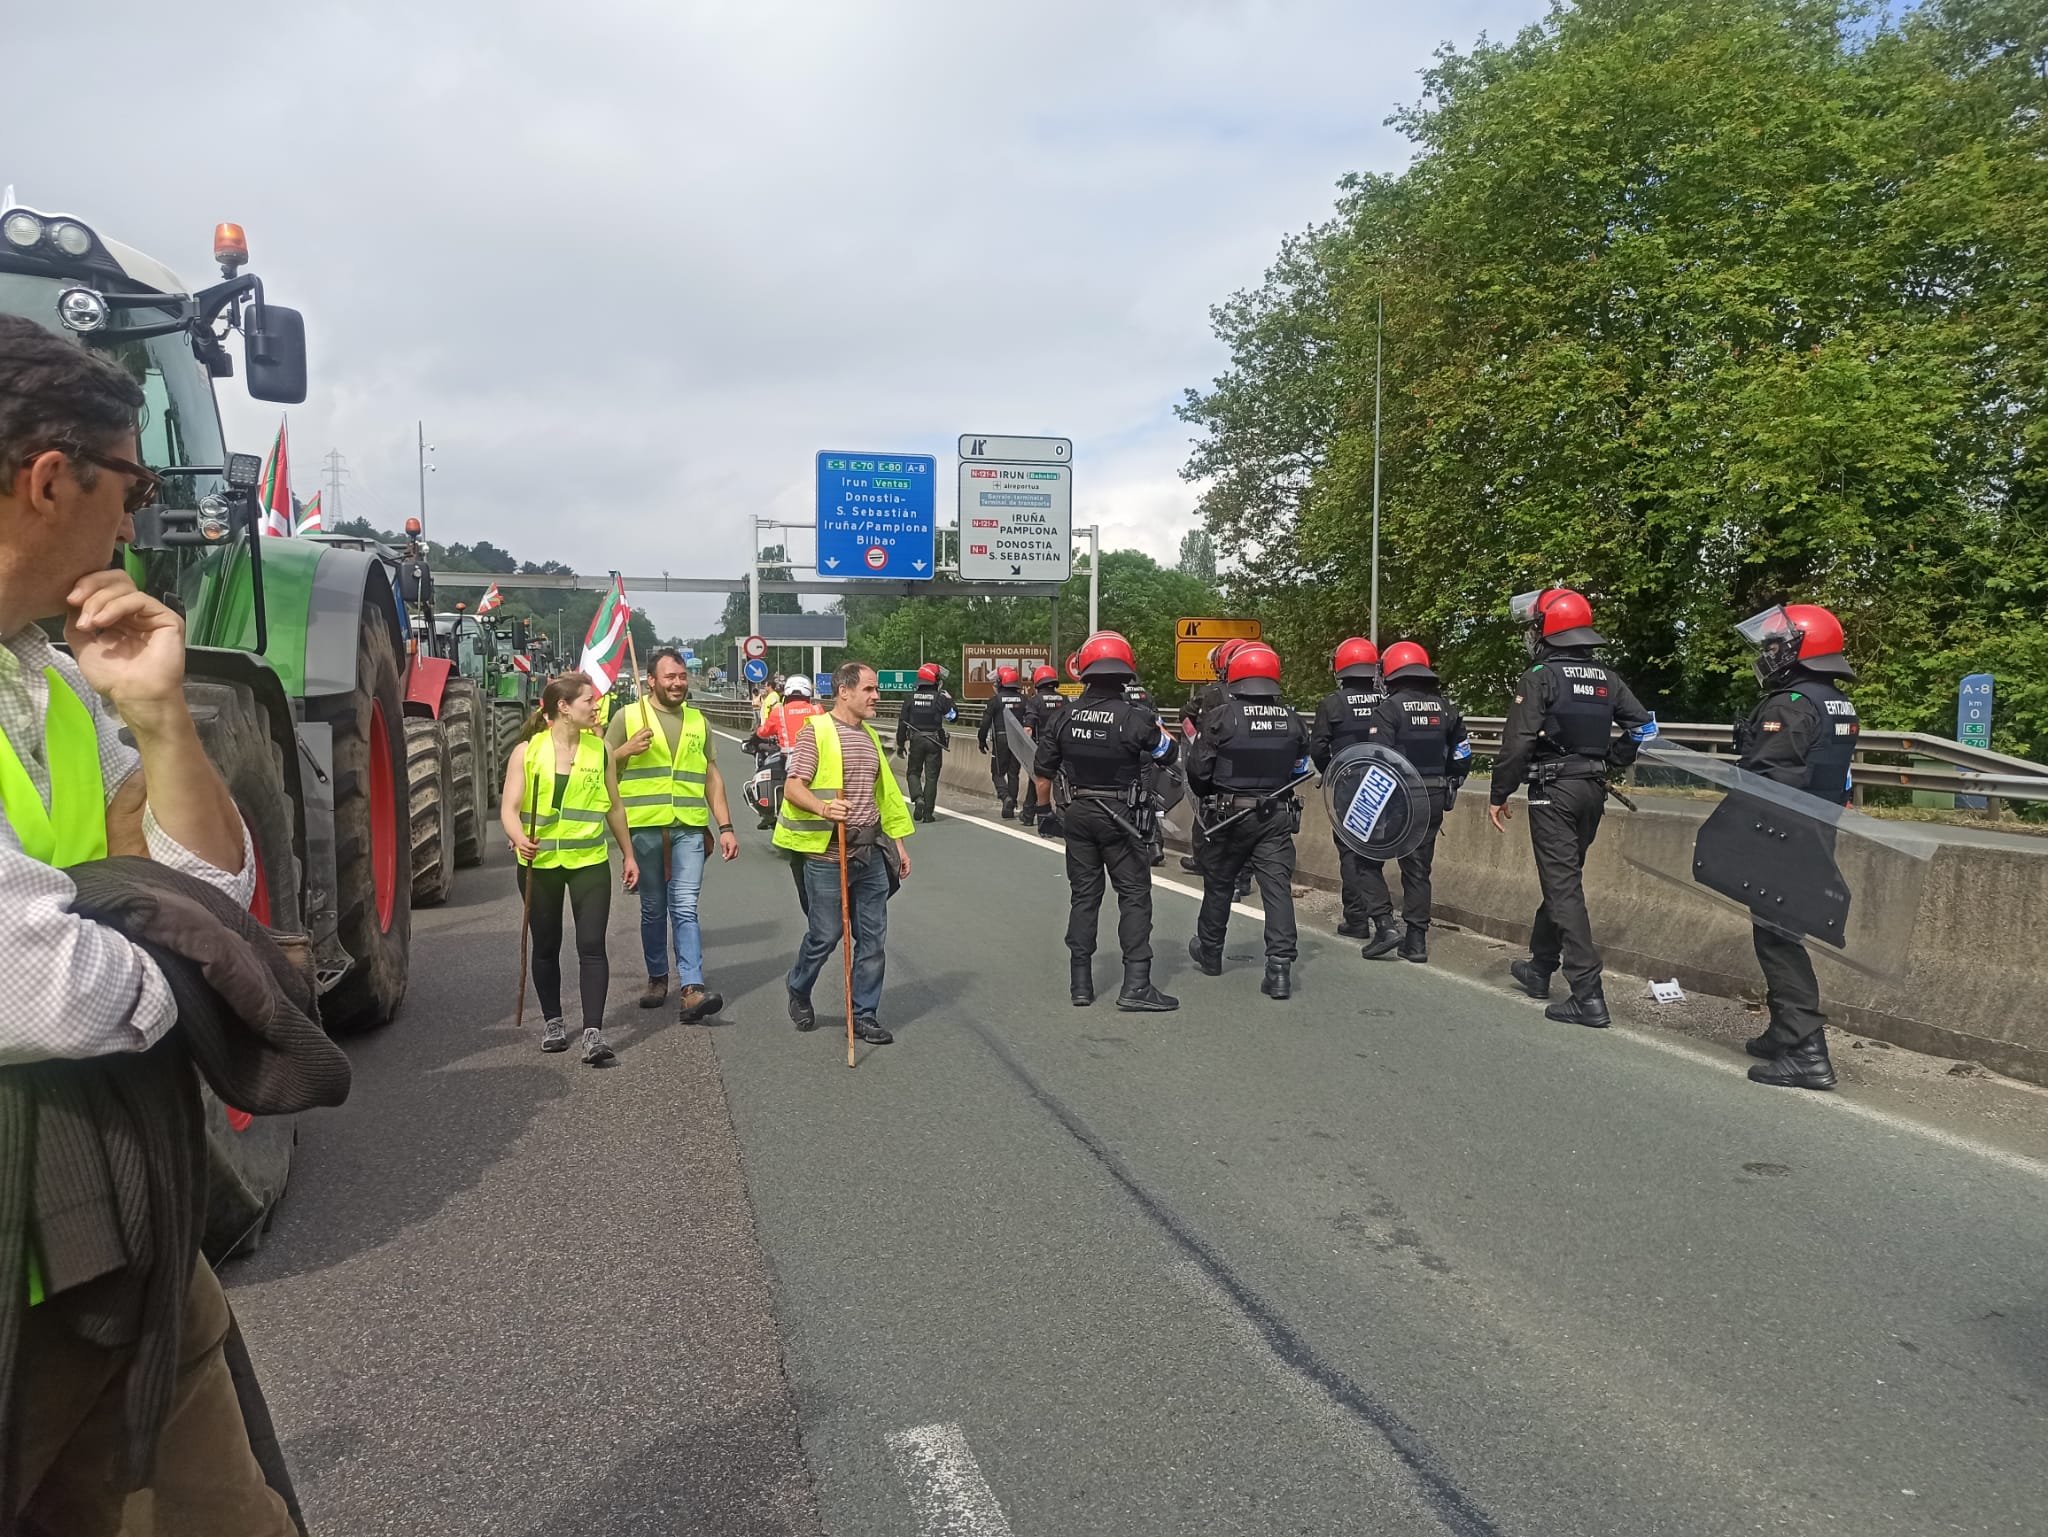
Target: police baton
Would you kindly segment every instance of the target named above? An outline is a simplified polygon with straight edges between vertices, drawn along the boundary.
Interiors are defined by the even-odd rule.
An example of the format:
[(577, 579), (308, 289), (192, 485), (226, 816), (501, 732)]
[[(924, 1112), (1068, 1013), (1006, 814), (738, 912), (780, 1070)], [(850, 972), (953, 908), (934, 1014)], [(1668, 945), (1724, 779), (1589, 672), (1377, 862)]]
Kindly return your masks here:
[(1638, 812), (1640, 808), (1630, 796), (1609, 782), (1603, 781), (1603, 787), (1607, 796), (1622, 804), (1626, 809), (1632, 812)]
[(1259, 798), (1253, 805), (1245, 807), (1213, 825), (1200, 825), (1200, 817), (1195, 818), (1205, 838), (1211, 838), (1244, 817), (1260, 810), (1281, 796), (1289, 793), (1316, 775), (1315, 771), (1311, 770)]

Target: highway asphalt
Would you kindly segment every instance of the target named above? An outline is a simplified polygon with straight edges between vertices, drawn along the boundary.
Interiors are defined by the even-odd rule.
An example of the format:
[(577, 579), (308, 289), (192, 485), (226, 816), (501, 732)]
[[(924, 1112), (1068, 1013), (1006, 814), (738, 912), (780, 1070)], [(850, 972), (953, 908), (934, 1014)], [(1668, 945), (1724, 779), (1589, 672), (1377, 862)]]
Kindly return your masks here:
[(1748, 1085), (1719, 1050), (1548, 1023), (1534, 1002), (1432, 967), (1360, 962), (1355, 945), (1305, 931), (1292, 1002), (1260, 997), (1256, 919), (1234, 918), (1223, 978), (1201, 978), (1185, 955), (1195, 898), (1156, 890), (1157, 980), (1184, 1002), (1171, 1016), (1116, 1013), (1113, 915), (1104, 913), (1095, 1008), (1067, 1004), (1064, 882), (1056, 850), (984, 821), (946, 815), (913, 838), (914, 873), (893, 905), (883, 1019), (898, 1038), (846, 1068), (836, 961), (817, 989), (821, 1031), (791, 1029), (781, 982), (801, 924), (788, 875), (758, 834), (705, 888), (707, 957), (729, 1005), (711, 1029), (638, 1010), (637, 903), (613, 903), (613, 1069), (543, 1055), (511, 1025), (518, 911), (503, 858), (460, 877), (451, 906), (417, 918), (414, 993), (394, 1027), (351, 1045), (359, 1077), (349, 1106), (305, 1121), (294, 1185), (265, 1249), (228, 1273), (315, 1531), (343, 1533), (1347, 1533), (2039, 1533), (2048, 1522), (2048, 1163), (1893, 1112), (1873, 1089), (1845, 1106)]

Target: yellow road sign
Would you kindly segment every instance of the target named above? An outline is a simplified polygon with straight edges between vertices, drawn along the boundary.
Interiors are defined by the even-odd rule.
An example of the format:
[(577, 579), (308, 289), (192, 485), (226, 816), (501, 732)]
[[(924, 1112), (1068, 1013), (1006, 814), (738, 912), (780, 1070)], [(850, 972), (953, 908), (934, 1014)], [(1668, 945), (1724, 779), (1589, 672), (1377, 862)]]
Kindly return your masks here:
[(1198, 683), (1213, 680), (1214, 672), (1209, 660), (1209, 652), (1221, 641), (1234, 639), (1259, 640), (1262, 634), (1261, 624), (1257, 619), (1183, 618), (1176, 621), (1176, 679), (1181, 682)]
[(1181, 641), (1206, 641), (1212, 644), (1229, 639), (1259, 640), (1262, 635), (1261, 623), (1256, 619), (1182, 618), (1176, 621), (1176, 640)]

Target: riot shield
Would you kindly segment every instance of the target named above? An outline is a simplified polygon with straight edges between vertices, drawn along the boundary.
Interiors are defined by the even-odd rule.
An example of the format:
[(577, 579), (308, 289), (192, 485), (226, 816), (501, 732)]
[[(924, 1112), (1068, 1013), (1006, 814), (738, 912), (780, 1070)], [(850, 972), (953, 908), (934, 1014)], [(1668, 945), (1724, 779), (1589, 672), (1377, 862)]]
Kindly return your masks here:
[(1697, 829), (1673, 828), (1670, 835), (1633, 838), (1626, 863), (1701, 903), (1741, 911), (1751, 922), (1794, 942), (1817, 941), (1844, 964), (1871, 977), (1892, 977), (1906, 966), (1928, 871), (1939, 840), (1912, 824), (1885, 822), (1740, 769), (1732, 761), (1660, 741), (1644, 745), (1637, 766), (1645, 813), (1697, 819)]
[(1036, 756), (1036, 744), (1020, 720), (1021, 711), (1003, 711), (1003, 720), (1009, 744), (1020, 765), (1022, 773), (1028, 775), (1033, 774)]
[(1322, 776), (1326, 805), (1335, 836), (1349, 850), (1374, 862), (1397, 859), (1416, 850), (1430, 834), (1431, 805), (1428, 789), (1418, 772), (1403, 755), (1376, 743), (1356, 743), (1337, 753)]

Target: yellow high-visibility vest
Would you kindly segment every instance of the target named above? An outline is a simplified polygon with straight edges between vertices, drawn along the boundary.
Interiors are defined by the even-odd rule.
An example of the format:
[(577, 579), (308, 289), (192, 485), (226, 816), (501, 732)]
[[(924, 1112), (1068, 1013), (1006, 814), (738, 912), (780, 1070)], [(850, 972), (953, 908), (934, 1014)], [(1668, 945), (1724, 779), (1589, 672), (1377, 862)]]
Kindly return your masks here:
[(611, 802), (605, 771), (607, 752), (599, 736), (585, 732), (579, 740), (562, 803), (554, 805), (555, 769), (553, 735), (546, 730), (527, 740), (525, 769), (526, 793), (522, 808), (523, 819), (540, 850), (531, 862), (534, 867), (573, 869), (604, 863), (608, 858), (605, 821)]
[(707, 742), (708, 730), (703, 714), (685, 704), (682, 708), (682, 722), (673, 759), (665, 731), (650, 701), (642, 700), (628, 707), (621, 716), (627, 738), (646, 728), (653, 733), (649, 749), (626, 760), (619, 773), (620, 800), (630, 828), (658, 828), (676, 825), (707, 827), (709, 819)]
[[(826, 713), (809, 718), (804, 724), (816, 739), (818, 766), (809, 786), (814, 797), (822, 802), (837, 799), (844, 784), (844, 764), (835, 717)], [(877, 752), (876, 800), (884, 836), (901, 839), (914, 833), (914, 824), (907, 801), (894, 778), (879, 736), (870, 723), (861, 723)], [(810, 816), (785, 800), (779, 814), (773, 844), (803, 854), (822, 854), (831, 847), (835, 824), (827, 818)]]

